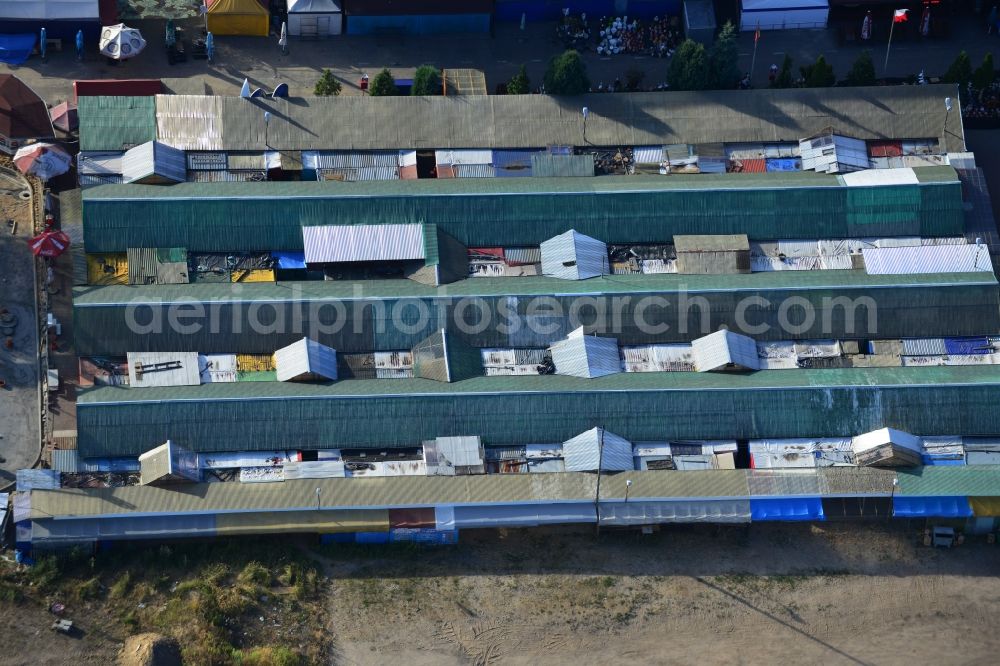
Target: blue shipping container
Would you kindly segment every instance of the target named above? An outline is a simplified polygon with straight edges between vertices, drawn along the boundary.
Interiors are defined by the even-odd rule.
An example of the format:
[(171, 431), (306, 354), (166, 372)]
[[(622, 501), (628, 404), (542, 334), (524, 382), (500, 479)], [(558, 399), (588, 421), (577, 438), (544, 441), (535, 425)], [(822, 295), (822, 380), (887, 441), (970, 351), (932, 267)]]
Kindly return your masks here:
[(490, 31), (491, 18), (490, 14), (462, 14), (458, 15), (368, 16), (357, 16), (353, 15), (346, 17), (346, 33), (350, 35), (366, 35), (389, 31), (399, 31), (410, 34), (467, 33), (486, 33)]

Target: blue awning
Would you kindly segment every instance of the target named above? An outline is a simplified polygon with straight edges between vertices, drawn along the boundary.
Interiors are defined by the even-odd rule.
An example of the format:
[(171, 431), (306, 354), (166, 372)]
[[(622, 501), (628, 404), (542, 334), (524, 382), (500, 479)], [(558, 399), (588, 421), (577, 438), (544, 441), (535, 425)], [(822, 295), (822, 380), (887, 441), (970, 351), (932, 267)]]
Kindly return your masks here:
[(277, 262), (278, 269), (305, 269), (306, 265), (304, 257), (304, 252), (284, 252), (274, 251), (271, 255)]
[(750, 498), (751, 521), (812, 521), (825, 519), (820, 497), (808, 497), (794, 498)]
[(956, 497), (900, 496), (893, 497), (893, 509), (894, 517), (900, 518), (923, 517), (933, 517), (956, 518), (973, 516), (967, 497)]
[(0, 34), (0, 62), (6, 63), (12, 65), (20, 65), (27, 61), (31, 54), (35, 46), (37, 35), (33, 33), (26, 34)]

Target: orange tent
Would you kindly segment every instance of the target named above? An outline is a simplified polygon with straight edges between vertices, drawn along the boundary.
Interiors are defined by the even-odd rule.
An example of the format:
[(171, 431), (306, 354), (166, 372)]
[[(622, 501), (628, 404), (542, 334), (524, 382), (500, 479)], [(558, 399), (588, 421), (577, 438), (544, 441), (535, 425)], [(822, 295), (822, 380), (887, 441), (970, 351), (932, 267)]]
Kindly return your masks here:
[(256, 0), (215, 0), (208, 7), (208, 30), (215, 35), (233, 35), (268, 36), (270, 13)]

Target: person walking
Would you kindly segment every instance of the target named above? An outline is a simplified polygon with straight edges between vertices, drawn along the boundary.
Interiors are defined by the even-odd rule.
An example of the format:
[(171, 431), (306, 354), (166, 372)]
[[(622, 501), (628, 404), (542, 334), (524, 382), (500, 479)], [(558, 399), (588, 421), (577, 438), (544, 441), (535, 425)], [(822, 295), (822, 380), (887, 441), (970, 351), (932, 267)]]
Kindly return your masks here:
[(778, 67), (776, 64), (772, 64), (769, 68), (769, 74), (768, 76), (769, 82), (772, 86), (775, 82), (778, 72)]

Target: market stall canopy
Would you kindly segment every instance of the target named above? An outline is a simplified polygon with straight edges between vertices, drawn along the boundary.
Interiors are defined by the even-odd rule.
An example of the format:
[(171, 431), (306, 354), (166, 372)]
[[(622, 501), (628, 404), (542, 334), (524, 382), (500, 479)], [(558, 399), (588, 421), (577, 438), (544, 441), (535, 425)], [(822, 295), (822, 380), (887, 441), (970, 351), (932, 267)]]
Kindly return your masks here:
[(43, 180), (47, 180), (67, 172), (72, 164), (72, 157), (62, 148), (54, 144), (42, 143), (36, 143), (21, 148), (14, 154), (14, 163), (21, 172), (27, 175), (33, 175)]
[(256, 0), (215, 0), (209, 3), (208, 14), (208, 30), (215, 35), (235, 35), (268, 36), (270, 13)]
[(117, 60), (129, 59), (138, 55), (146, 47), (146, 42), (138, 29), (128, 27), (121, 23), (116, 25), (102, 28), (99, 46), (101, 54)]
[(64, 102), (53, 107), (50, 111), (50, 118), (53, 126), (67, 132), (76, 130), (78, 126), (78, 115), (76, 103)]
[(34, 49), (37, 38), (34, 32), (22, 34), (6, 34), (0, 35), (0, 61), (9, 65), (20, 65), (27, 61)]
[(67, 250), (70, 244), (70, 240), (66, 233), (60, 230), (50, 230), (42, 233), (34, 238), (30, 242), (30, 249), (35, 256), (39, 256), (51, 258), (58, 257)]
[(54, 136), (46, 105), (38, 95), (18, 78), (10, 74), (0, 74), (0, 136), (17, 139), (40, 138), (50, 138)]

